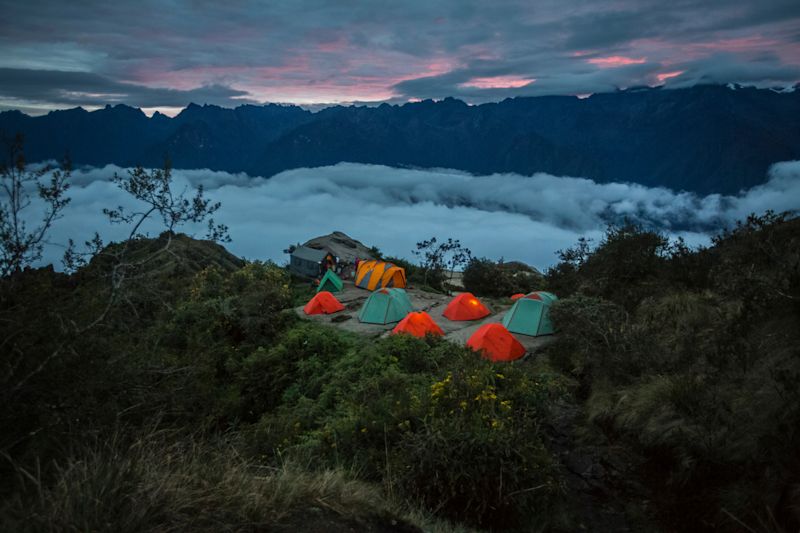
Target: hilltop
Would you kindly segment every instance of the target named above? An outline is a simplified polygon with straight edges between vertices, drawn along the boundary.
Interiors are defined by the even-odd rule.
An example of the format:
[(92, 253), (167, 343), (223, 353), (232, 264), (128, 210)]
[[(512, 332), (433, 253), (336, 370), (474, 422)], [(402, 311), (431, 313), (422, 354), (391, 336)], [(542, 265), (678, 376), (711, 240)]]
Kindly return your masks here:
[(694, 250), (632, 225), (611, 227), (597, 247), (578, 246), (562, 252), (560, 263), (540, 277), (503, 276), (509, 266), (486, 259), (475, 260), (463, 276), (467, 289), (500, 303), (524, 281), (560, 296), (551, 311), (557, 334), (530, 358), (497, 365), (449, 339), (356, 334), (300, 317), (293, 308), (313, 294), (313, 287), (272, 263), (242, 262), (217, 245), (175, 234), (134, 241), (132, 256), (147, 255), (170, 239), (170, 252), (140, 271), (99, 326), (74, 337), (69, 332), (104, 309), (108, 281), (101, 256), (71, 275), (30, 268), (0, 282), (0, 333), (6, 341), (0, 423), (7, 430), (0, 438), (0, 528), (17, 531), (84, 529), (151, 530), (359, 530), (388, 532), (483, 530), (614, 531), (737, 530), (763, 527), (793, 532), (800, 524), (796, 454), (800, 441), (800, 395), (797, 391), (800, 302), (800, 219), (771, 214), (751, 218), (717, 237), (708, 249)]

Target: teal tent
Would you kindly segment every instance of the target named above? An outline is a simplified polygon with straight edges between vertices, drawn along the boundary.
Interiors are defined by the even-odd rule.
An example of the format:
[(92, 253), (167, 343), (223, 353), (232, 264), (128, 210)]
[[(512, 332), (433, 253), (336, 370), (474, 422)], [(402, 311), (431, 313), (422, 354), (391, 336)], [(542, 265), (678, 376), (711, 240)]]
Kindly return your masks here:
[(410, 312), (414, 310), (405, 291), (399, 288), (390, 288), (388, 289), (381, 289), (373, 292), (367, 299), (359, 312), (358, 317), (360, 322), (379, 324), (387, 324), (397, 322), (403, 319)]
[(554, 333), (549, 311), (551, 302), (550, 298), (534, 299), (527, 297), (517, 300), (504, 316), (502, 323), (510, 332), (520, 334), (531, 336), (545, 335)]
[(525, 298), (529, 299), (538, 300), (542, 301), (548, 305), (553, 303), (558, 300), (557, 296), (555, 294), (545, 291), (536, 291), (526, 295)]
[(343, 289), (343, 282), (336, 273), (332, 270), (328, 269), (323, 277), (320, 282), (317, 288), (317, 292), (325, 291), (332, 292), (341, 292)]

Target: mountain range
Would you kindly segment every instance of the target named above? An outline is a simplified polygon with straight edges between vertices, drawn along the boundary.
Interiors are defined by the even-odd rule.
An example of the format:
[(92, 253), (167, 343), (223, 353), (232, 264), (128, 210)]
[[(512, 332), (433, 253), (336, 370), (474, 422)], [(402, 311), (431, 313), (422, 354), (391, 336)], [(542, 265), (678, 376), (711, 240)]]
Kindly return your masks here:
[(232, 109), (192, 103), (173, 118), (157, 112), (150, 118), (138, 109), (120, 104), (89, 112), (79, 107), (32, 117), (18, 111), (0, 112), (0, 132), (6, 136), (23, 133), (28, 162), (69, 157), (77, 165), (161, 166), (168, 156), (175, 168), (203, 168), (268, 176), (291, 168), (325, 166), (344, 161), (395, 166), (457, 169), (477, 174), (510, 172), (528, 175), (536, 172), (585, 177), (601, 182), (622, 181), (703, 193), (732, 193), (765, 182), (770, 164), (800, 158), (800, 89), (800, 85), (782, 91), (730, 85), (701, 85), (683, 89), (635, 88), (581, 98), (570, 96), (517, 97), (494, 103), (471, 105), (452, 98), (395, 105), (330, 107), (314, 112), (293, 105), (245, 105)]

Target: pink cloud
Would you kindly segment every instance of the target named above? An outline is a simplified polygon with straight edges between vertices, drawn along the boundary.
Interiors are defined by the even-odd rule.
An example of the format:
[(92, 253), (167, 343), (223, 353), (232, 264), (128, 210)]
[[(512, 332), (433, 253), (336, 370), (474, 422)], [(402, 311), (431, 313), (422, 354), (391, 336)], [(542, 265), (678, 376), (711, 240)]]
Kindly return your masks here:
[(635, 64), (642, 64), (646, 62), (646, 58), (632, 58), (624, 56), (610, 56), (606, 57), (600, 57), (587, 59), (586, 61), (601, 68), (615, 68)]
[(661, 83), (665, 82), (665, 80), (676, 77), (686, 72), (682, 70), (677, 70), (675, 71), (665, 72), (656, 74), (656, 79)]
[(333, 40), (322, 42), (317, 45), (317, 49), (321, 52), (329, 53), (340, 52), (344, 51), (348, 47), (348, 42), (346, 38), (340, 36)]
[(535, 82), (536, 78), (527, 78), (511, 75), (505, 76), (481, 77), (475, 77), (464, 83), (460, 84), (463, 87), (470, 87), (482, 89), (515, 88), (519, 88)]

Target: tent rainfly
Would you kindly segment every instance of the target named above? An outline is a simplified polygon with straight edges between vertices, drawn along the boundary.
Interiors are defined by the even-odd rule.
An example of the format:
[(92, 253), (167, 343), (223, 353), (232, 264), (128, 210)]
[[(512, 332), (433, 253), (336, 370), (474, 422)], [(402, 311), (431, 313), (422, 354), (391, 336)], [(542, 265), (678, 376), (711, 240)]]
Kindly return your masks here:
[(398, 334), (403, 333), (422, 338), (429, 334), (439, 336), (444, 335), (444, 331), (438, 326), (428, 313), (423, 311), (419, 312), (411, 312), (396, 325), (391, 334)]
[(357, 270), (355, 283), (357, 287), (373, 290), (392, 287), (397, 288), (406, 288), (406, 275), (404, 269), (393, 264), (381, 261), (373, 260), (360, 262)]
[(504, 316), (502, 323), (510, 332), (531, 336), (545, 335), (554, 333), (553, 325), (550, 319), (550, 306), (553, 299), (558, 299), (550, 293), (539, 293), (539, 298), (532, 298), (531, 295), (517, 300)]
[(391, 288), (387, 289), (381, 289), (374, 292), (367, 298), (359, 312), (358, 317), (360, 322), (378, 324), (387, 324), (397, 322), (401, 320), (409, 313), (413, 311), (412, 305), (405, 291), (399, 288)]
[(482, 303), (471, 293), (467, 292), (458, 295), (448, 304), (443, 313), (444, 317), (452, 321), (459, 321), (476, 320), (488, 316), (490, 313), (489, 309)]
[(471, 336), (467, 342), (467, 346), (480, 353), (483, 358), (488, 359), (494, 362), (501, 361), (511, 361), (521, 358), (525, 353), (525, 348), (502, 324), (490, 323), (482, 326)]
[(327, 270), (320, 282), (317, 288), (317, 292), (326, 291), (333, 293), (334, 292), (341, 292), (343, 289), (343, 283), (340, 277), (332, 270)]
[(557, 297), (555, 294), (545, 291), (535, 291), (523, 296), (526, 297), (525, 298), (542, 301), (546, 303), (551, 304), (559, 299)]
[(339, 302), (337, 298), (327, 291), (323, 291), (317, 293), (303, 308), (304, 313), (308, 315), (323, 314), (331, 314), (339, 311), (344, 310), (344, 306)]

